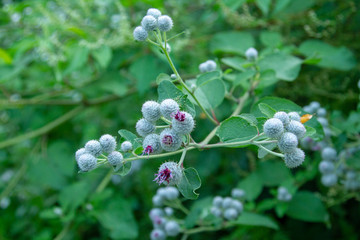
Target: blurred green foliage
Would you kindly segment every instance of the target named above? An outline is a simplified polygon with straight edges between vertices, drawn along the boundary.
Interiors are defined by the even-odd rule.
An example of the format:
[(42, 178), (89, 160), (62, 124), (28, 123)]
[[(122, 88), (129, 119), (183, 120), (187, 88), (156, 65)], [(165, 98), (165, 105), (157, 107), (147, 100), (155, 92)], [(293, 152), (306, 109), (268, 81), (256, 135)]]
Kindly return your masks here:
[[(224, 67), (234, 69), (225, 77), (241, 86), (235, 90), (241, 92), (248, 87), (246, 81), (254, 73), (240, 69), (246, 48), (256, 47), (264, 58), (259, 64), (264, 71), (262, 76), (269, 84), (260, 87), (257, 97), (272, 95), (289, 99), (301, 106), (315, 100), (327, 108), (335, 134), (334, 141), (338, 151), (347, 146), (349, 138), (355, 144), (359, 143), (359, 91), (357, 87), (359, 72), (358, 55), (360, 46), (355, 38), (360, 30), (359, 1), (323, 0), (268, 0), (180, 1), (172, 0), (140, 1), (94, 0), (18, 1), (2, 0), (0, 12), (0, 207), (0, 239), (147, 239), (152, 228), (148, 213), (152, 206), (151, 199), (158, 186), (152, 182), (154, 172), (165, 158), (134, 163), (130, 174), (124, 177), (114, 176), (107, 187), (100, 185), (103, 179), (110, 176), (105, 168), (86, 174), (77, 174), (74, 152), (90, 139), (98, 139), (104, 132), (116, 136), (119, 129), (127, 129), (133, 132), (135, 123), (141, 116), (141, 104), (148, 99), (157, 99), (156, 78), (161, 73), (172, 74), (164, 57), (157, 49), (147, 45), (135, 43), (132, 38), (132, 31), (149, 7), (156, 7), (173, 18), (175, 24), (173, 33), (185, 32), (172, 42), (172, 56), (184, 79), (196, 78), (199, 64), (210, 58), (215, 59)], [(335, 189), (328, 192), (319, 182), (317, 167), (320, 157), (318, 153), (309, 153), (304, 170), (290, 170), (277, 160), (258, 161), (256, 151), (241, 149), (213, 149), (206, 151), (188, 153), (186, 165), (197, 168), (202, 181), (199, 200), (183, 204), (196, 210), (196, 203), (201, 208), (211, 205), (209, 198), (215, 195), (228, 195), (231, 189), (238, 186), (246, 190), (248, 203), (245, 208), (263, 213), (248, 213), (237, 220), (240, 226), (216, 232), (193, 235), (190, 239), (359, 239), (358, 201), (353, 198), (348, 201)], [(289, 206), (283, 206), (274, 202), (274, 189), (285, 182), (292, 189), (300, 188)], [(219, 120), (224, 120), (232, 105), (227, 101), (216, 101), (225, 95), (206, 100), (210, 108), (222, 105), (215, 111)], [(213, 127), (204, 119), (198, 119), (194, 140), (202, 140)], [(219, 88), (214, 80), (208, 87), (205, 91)], [(351, 161), (359, 169), (359, 158)], [(244, 107), (250, 111), (250, 103)], [(195, 220), (185, 219), (188, 224)]]

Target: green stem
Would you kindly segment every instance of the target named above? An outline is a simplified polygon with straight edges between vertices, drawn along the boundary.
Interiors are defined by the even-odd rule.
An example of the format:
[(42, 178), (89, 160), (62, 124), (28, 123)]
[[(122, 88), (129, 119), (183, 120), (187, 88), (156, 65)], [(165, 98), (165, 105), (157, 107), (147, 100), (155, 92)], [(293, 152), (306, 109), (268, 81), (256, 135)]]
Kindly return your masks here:
[(178, 165), (181, 166), (182, 166), (184, 160), (186, 155), (187, 150), (188, 149), (184, 148), (180, 159)]
[(55, 240), (60, 240), (64, 238), (70, 229), (70, 228), (72, 221), (69, 221), (69, 222), (65, 224), (64, 228), (62, 230), (54, 239)]
[(164, 117), (159, 118), (166, 123), (171, 125), (172, 123), (172, 122)]
[(220, 124), (219, 123), (211, 117), (211, 116), (205, 109), (201, 104), (199, 101), (192, 92), (186, 85), (179, 74), (172, 61), (166, 48), (162, 47), (161, 47), (164, 52), (167, 59), (171, 68), (177, 77), (180, 83), (191, 96), (196, 102), (201, 109), (212, 122), (216, 125)]
[(258, 144), (254, 144), (257, 146), (261, 148), (267, 152), (271, 154), (279, 157), (284, 158), (284, 154), (278, 153), (270, 150), (266, 148), (260, 144), (259, 145), (260, 141)]
[(156, 129), (161, 129), (170, 127), (167, 125), (159, 125), (161, 126), (156, 126)]
[(107, 185), (110, 181), (112, 176), (113, 171), (111, 168), (108, 173), (105, 176), (101, 182), (98, 186), (95, 191), (95, 193), (99, 193), (102, 192)]

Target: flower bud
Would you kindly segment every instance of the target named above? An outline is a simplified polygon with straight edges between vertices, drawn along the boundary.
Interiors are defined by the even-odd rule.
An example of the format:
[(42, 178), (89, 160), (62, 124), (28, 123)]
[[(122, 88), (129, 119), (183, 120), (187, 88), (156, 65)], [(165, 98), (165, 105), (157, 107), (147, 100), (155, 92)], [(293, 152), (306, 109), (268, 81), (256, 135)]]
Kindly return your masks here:
[(309, 105), (314, 111), (315, 113), (320, 107), (320, 103), (316, 101), (314, 101), (309, 104)]
[(321, 177), (321, 181), (323, 185), (327, 187), (331, 187), (335, 185), (336, 185), (338, 177), (337, 176), (335, 173), (330, 173), (332, 174), (326, 174)]
[(334, 172), (335, 168), (334, 164), (332, 162), (326, 161), (321, 161), (319, 165), (319, 171), (323, 174), (329, 174)]
[(216, 62), (212, 60), (208, 60), (204, 63), (206, 64), (206, 68), (207, 72), (210, 72), (216, 70), (216, 66), (217, 66)]
[(151, 210), (149, 214), (150, 219), (151, 219), (153, 222), (155, 218), (159, 217), (163, 217), (164, 215), (164, 211), (162, 209), (158, 208), (155, 208), (151, 209)]
[(148, 121), (150, 122), (154, 122), (158, 120), (161, 116), (160, 109), (160, 104), (154, 101), (148, 101), (144, 103), (141, 110), (144, 118)]
[(293, 133), (287, 132), (285, 132), (281, 137), (279, 141), (278, 142), (278, 148), (279, 148), (281, 152), (285, 153), (289, 153), (294, 151), (298, 145), (298, 141), (297, 137)]
[(324, 108), (319, 108), (317, 111), (317, 116), (320, 117), (326, 117), (326, 109)]
[(172, 29), (173, 25), (173, 23), (172, 19), (168, 16), (167, 15), (163, 15), (163, 16), (158, 17), (158, 27), (160, 31), (166, 32)]
[(168, 207), (167, 207), (165, 208), (164, 209), (164, 210), (167, 216), (170, 217), (173, 215), (174, 211), (172, 208)]
[(154, 132), (155, 130), (155, 125), (143, 118), (136, 123), (136, 130), (139, 135), (143, 137), (145, 137), (150, 134)]
[(162, 151), (160, 142), (160, 138), (158, 134), (150, 134), (145, 137), (143, 143), (144, 153), (147, 154), (156, 154), (161, 152)]
[(166, 235), (164, 231), (160, 229), (155, 229), (151, 232), (150, 236), (151, 240), (164, 240), (166, 239)]
[(285, 152), (284, 157), (285, 165), (289, 168), (294, 168), (300, 166), (303, 162), (305, 158), (305, 152), (298, 148), (295, 148), (292, 152), (286, 153)]
[(327, 147), (323, 149), (321, 153), (322, 159), (328, 161), (336, 161), (337, 157), (337, 153), (335, 149), (330, 147)]
[(233, 190), (232, 188), (231, 195), (232, 197), (237, 199), (241, 199), (245, 198), (246, 193), (245, 192), (243, 189), (234, 188)]
[(169, 186), (170, 187), (166, 187), (165, 190), (166, 190), (165, 194), (165, 198), (170, 201), (172, 201), (178, 198), (179, 196), (179, 192), (177, 188)]
[(290, 120), (299, 121), (299, 123), (301, 118), (300, 115), (296, 112), (292, 112), (288, 113), (288, 115)]
[(171, 119), (173, 115), (177, 113), (179, 110), (179, 106), (177, 102), (172, 99), (166, 99), (162, 101), (160, 105), (160, 111), (163, 116), (167, 119)]
[(289, 124), (286, 126), (286, 130), (296, 135), (297, 138), (300, 139), (305, 135), (306, 131), (306, 130), (303, 124), (302, 123), (297, 121), (291, 120)]
[(106, 134), (100, 137), (99, 141), (102, 148), (102, 152), (107, 153), (107, 154), (112, 152), (116, 149), (116, 145), (117, 145), (116, 141), (114, 137), (108, 134)]
[(224, 198), (224, 199), (222, 203), (222, 207), (223, 209), (230, 208), (232, 203), (233, 199), (229, 198), (231, 197), (228, 197)]
[(277, 199), (280, 201), (287, 202), (291, 200), (292, 198), (292, 196), (285, 187), (279, 187), (278, 190)]
[(232, 200), (231, 207), (237, 210), (238, 213), (241, 213), (243, 210), (243, 205), (240, 201), (236, 200)]
[(148, 38), (148, 34), (146, 30), (143, 27), (139, 26), (135, 28), (133, 32), (133, 36), (135, 40), (140, 41), (144, 41)]
[(280, 138), (283, 133), (284, 129), (284, 127), (282, 121), (276, 118), (270, 118), (264, 123), (263, 128), (265, 135), (271, 138), (277, 139)]
[(228, 220), (235, 220), (238, 216), (238, 211), (237, 213), (236, 209), (233, 208), (229, 208), (225, 210), (224, 213), (224, 218)]
[(161, 146), (165, 151), (169, 151), (169, 152), (178, 150), (181, 146), (182, 142), (182, 136), (177, 133), (172, 129), (168, 128), (167, 128), (163, 130), (160, 135), (160, 142)]
[(165, 231), (168, 236), (173, 236), (171, 237), (177, 236), (180, 232), (180, 227), (178, 223), (174, 221), (168, 221), (165, 225)]
[(216, 207), (221, 208), (223, 203), (223, 198), (219, 196), (215, 196), (217, 197), (214, 197), (213, 202), (212, 204)]
[(256, 60), (258, 56), (258, 52), (255, 48), (251, 47), (252, 48), (247, 49), (245, 53), (246, 58), (250, 61), (254, 61)]
[(281, 111), (276, 113), (275, 113), (273, 117), (278, 119), (282, 122), (284, 126), (287, 126), (289, 124), (290, 120), (288, 114), (285, 112)]
[(129, 141), (124, 141), (121, 145), (121, 150), (124, 152), (128, 152), (132, 150), (132, 146), (133, 147), (131, 142)]
[(181, 134), (185, 134), (183, 135), (190, 133), (194, 128), (195, 123), (193, 118), (190, 114), (186, 112), (182, 112), (178, 111), (175, 115), (172, 121), (172, 128), (176, 133)]
[(75, 154), (75, 158), (77, 162), (78, 160), (81, 155), (86, 153), (86, 152), (85, 148), (81, 148), (77, 150)]
[(222, 218), (222, 210), (219, 208), (214, 206), (212, 207), (211, 208), (210, 212), (215, 216), (220, 218), (221, 216)]
[(150, 8), (149, 10), (148, 8), (147, 15), (150, 15), (157, 19), (157, 18), (161, 16), (161, 13), (158, 9), (154, 8)]
[(199, 69), (201, 73), (207, 72), (207, 65), (204, 61), (204, 63), (202, 63), (199, 65)]
[(123, 156), (120, 152), (114, 151), (108, 155), (108, 158), (107, 158), (110, 165), (115, 166), (119, 165), (122, 161), (123, 160)]
[(92, 140), (88, 141), (85, 145), (85, 148), (86, 152), (96, 157), (100, 156), (102, 152), (102, 148), (100, 143), (98, 141), (94, 140)]
[(157, 27), (157, 22), (156, 18), (150, 15), (146, 15), (148, 16), (144, 16), (141, 22), (141, 25), (147, 32), (155, 30)]
[(161, 196), (157, 195), (155, 195), (154, 197), (153, 195), (152, 201), (153, 205), (157, 207), (161, 207), (163, 204), (163, 200)]
[(177, 163), (173, 162), (164, 162), (160, 167), (157, 174), (155, 174), (156, 178), (153, 180), (160, 184), (163, 183), (166, 185), (176, 185), (180, 183), (182, 176), (182, 170), (180, 166)]
[(86, 153), (80, 156), (77, 162), (80, 169), (82, 171), (86, 172), (92, 170), (96, 167), (97, 161), (96, 156), (95, 158), (92, 154)]

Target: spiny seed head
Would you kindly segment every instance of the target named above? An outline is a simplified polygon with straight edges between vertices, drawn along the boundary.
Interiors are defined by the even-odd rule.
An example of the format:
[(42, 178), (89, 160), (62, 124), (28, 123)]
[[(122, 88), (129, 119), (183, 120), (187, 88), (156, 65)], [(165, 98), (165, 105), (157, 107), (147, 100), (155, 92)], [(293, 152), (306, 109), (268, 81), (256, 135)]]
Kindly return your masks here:
[(108, 155), (108, 161), (110, 165), (114, 166), (118, 165), (122, 162), (123, 158), (123, 156), (120, 152), (116, 151), (114, 151)]
[(319, 171), (323, 174), (329, 174), (334, 172), (335, 168), (334, 164), (332, 162), (326, 161), (321, 161), (319, 165)]
[(167, 235), (172, 237), (177, 236), (180, 232), (180, 227), (178, 223), (174, 221), (168, 221), (165, 225), (165, 231)]
[(156, 121), (161, 117), (160, 108), (160, 104), (154, 101), (148, 101), (144, 103), (141, 110), (144, 118), (149, 121), (151, 122), (155, 122)]
[(298, 140), (295, 134), (289, 132), (285, 132), (281, 137), (279, 141), (278, 142), (278, 148), (279, 148), (281, 152), (285, 153), (289, 153), (294, 151), (294, 150), (298, 145)]
[(321, 177), (321, 181), (324, 186), (329, 187), (336, 185), (338, 177), (337, 176), (335, 173), (330, 173), (332, 174), (326, 174)]
[(190, 114), (186, 112), (182, 112), (178, 111), (174, 117), (172, 121), (172, 129), (179, 134), (187, 134), (191, 132), (194, 128), (195, 123), (193, 118)]
[(288, 115), (290, 120), (299, 121), (300, 123), (300, 119), (301, 119), (299, 114), (296, 112), (292, 112), (288, 113)]
[(330, 147), (326, 147), (322, 150), (321, 155), (323, 160), (328, 161), (336, 161), (337, 157), (337, 153), (335, 149)]
[(255, 48), (251, 47), (252, 48), (247, 49), (245, 53), (246, 58), (250, 61), (254, 61), (256, 60), (258, 56), (258, 52)]
[(141, 26), (147, 31), (152, 31), (156, 29), (157, 27), (157, 22), (156, 18), (150, 15), (146, 15), (148, 16), (144, 16), (141, 22)]
[(316, 101), (314, 101), (310, 103), (309, 106), (313, 109), (315, 110), (313, 111), (317, 111), (320, 107), (320, 103)]
[(317, 120), (323, 127), (327, 127), (329, 124), (328, 125), (328, 120), (326, 118), (322, 117), (318, 117)]
[(164, 231), (160, 229), (156, 229), (152, 230), (152, 231), (150, 235), (151, 240), (164, 240), (166, 239), (166, 235)]
[(150, 15), (157, 19), (157, 18), (161, 16), (161, 14), (160, 10), (159, 10), (155, 8), (149, 8), (147, 12), (147, 15)]
[(102, 148), (100, 142), (96, 140), (92, 140), (88, 141), (85, 145), (85, 148), (86, 152), (97, 157), (102, 154)]
[(243, 205), (240, 201), (236, 200), (232, 200), (231, 207), (237, 210), (238, 213), (241, 213), (243, 210)]
[(222, 217), (222, 210), (219, 208), (215, 206), (211, 207), (211, 210), (210, 210), (213, 215), (219, 218)]
[(263, 128), (264, 132), (269, 138), (273, 138), (276, 139), (280, 138), (283, 133), (284, 129), (284, 127), (282, 121), (276, 118), (270, 118), (264, 123)]
[(221, 208), (222, 208), (223, 200), (223, 198), (219, 196), (215, 196), (217, 197), (214, 197), (212, 204), (216, 207)]
[(164, 229), (164, 227), (167, 221), (167, 219), (163, 217), (156, 217), (152, 222), (155, 229)]
[(175, 100), (171, 99), (166, 99), (162, 101), (160, 105), (160, 111), (163, 116), (167, 119), (171, 119), (173, 115), (177, 113), (179, 110), (179, 106), (177, 102)]
[(96, 167), (97, 161), (96, 156), (95, 158), (92, 154), (86, 153), (80, 156), (77, 162), (80, 169), (85, 172), (92, 170)]
[(121, 149), (123, 152), (127, 152), (132, 150), (133, 147), (131, 142), (129, 141), (124, 141), (121, 145)]
[(284, 157), (285, 165), (289, 168), (294, 168), (300, 166), (303, 162), (305, 158), (305, 154), (304, 151), (298, 148), (295, 148), (292, 152), (286, 153), (285, 152)]
[(177, 133), (172, 129), (168, 128), (167, 128), (163, 130), (160, 135), (160, 143), (162, 148), (166, 151), (174, 151), (178, 150), (181, 146), (182, 142), (182, 136)]
[(243, 199), (246, 195), (245, 191), (242, 189), (234, 188), (233, 190), (232, 188), (231, 195), (234, 198), (240, 199)]
[(300, 139), (305, 135), (306, 131), (306, 130), (303, 124), (302, 123), (297, 121), (291, 120), (289, 124), (286, 126), (286, 130), (296, 135), (298, 139)]
[(285, 112), (281, 111), (276, 113), (275, 113), (273, 117), (278, 119), (282, 122), (284, 126), (287, 126), (289, 124), (290, 120), (288, 114)]
[(133, 36), (135, 40), (140, 41), (144, 41), (148, 38), (148, 34), (146, 30), (141, 26), (139, 26), (135, 28), (133, 32)]
[(179, 192), (177, 188), (175, 187), (169, 186), (163, 189), (165, 189), (165, 198), (170, 201), (177, 199), (179, 196)]
[(77, 162), (79, 158), (82, 154), (86, 153), (86, 152), (85, 148), (81, 148), (77, 150), (75, 154), (75, 158)]
[(160, 136), (157, 134), (150, 134), (145, 137), (143, 142), (144, 154), (156, 154), (161, 152), (162, 151), (160, 141)]
[(163, 217), (164, 215), (164, 211), (162, 209), (158, 208), (153, 208), (152, 210), (151, 208), (151, 212), (150, 210), (149, 216), (152, 221), (156, 218), (159, 217)]
[(163, 200), (161, 196), (157, 195), (155, 195), (154, 197), (153, 195), (152, 201), (153, 205), (157, 207), (161, 207), (163, 204)]
[(153, 180), (160, 184), (163, 183), (166, 185), (175, 185), (179, 183), (182, 177), (182, 170), (180, 166), (177, 163), (173, 162), (164, 162), (160, 167), (157, 174), (155, 174), (156, 178)]
[(207, 72), (210, 72), (216, 70), (216, 66), (217, 66), (216, 62), (212, 60), (208, 60), (204, 63), (206, 63)]
[(236, 209), (232, 208), (229, 208), (225, 210), (224, 213), (224, 218), (228, 220), (234, 220), (238, 217), (238, 213)]
[(116, 149), (116, 145), (117, 145), (116, 141), (114, 137), (108, 134), (106, 134), (102, 136), (101, 137), (99, 140), (100, 143), (102, 148), (102, 152), (107, 153), (107, 154), (112, 152)]
[(158, 17), (158, 27), (160, 31), (166, 32), (172, 29), (173, 25), (173, 23), (172, 19), (168, 16), (167, 15), (163, 15), (163, 16)]
[(280, 201), (287, 202), (291, 200), (292, 199), (292, 195), (290, 194), (286, 188), (281, 186), (281, 187), (278, 188), (277, 200), (278, 199)]
[(230, 208), (232, 203), (233, 199), (229, 197), (225, 197), (223, 200), (222, 204), (222, 208), (227, 209), (225, 208)]
[(324, 108), (319, 108), (317, 111), (317, 116), (322, 117), (326, 117), (326, 109)]
[(139, 135), (143, 137), (145, 137), (150, 134), (154, 132), (155, 130), (155, 125), (150, 122), (147, 120), (143, 118), (136, 123), (136, 130)]

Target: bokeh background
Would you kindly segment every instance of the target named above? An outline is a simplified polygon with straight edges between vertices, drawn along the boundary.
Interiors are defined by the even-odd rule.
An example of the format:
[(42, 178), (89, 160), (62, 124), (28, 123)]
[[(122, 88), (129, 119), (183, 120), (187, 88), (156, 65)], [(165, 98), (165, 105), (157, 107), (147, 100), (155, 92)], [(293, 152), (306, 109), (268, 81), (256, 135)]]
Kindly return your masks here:
[[(275, 48), (301, 55), (305, 50), (301, 46), (307, 39), (318, 40), (325, 44), (318, 47), (324, 60), (321, 64), (303, 65), (299, 77), (293, 82), (281, 81), (263, 90), (258, 96), (271, 95), (289, 99), (301, 106), (317, 101), (326, 108), (338, 134), (334, 140), (340, 146), (352, 135), (358, 143), (360, 112), (355, 113), (359, 99), (359, 63), (360, 2), (356, 0), (231, 0), (221, 1), (199, 0), (151, 0), (145, 1), (96, 0), (20, 1), (2, 0), (0, 11), (0, 239), (147, 239), (152, 228), (148, 215), (152, 205), (151, 199), (158, 187), (152, 180), (158, 167), (165, 159), (135, 162), (129, 175), (122, 177), (115, 175), (104, 189), (98, 187), (108, 170), (104, 168), (85, 174), (79, 174), (73, 154), (90, 139), (97, 139), (106, 132), (119, 138), (118, 129), (127, 129), (134, 132), (134, 125), (141, 116), (140, 107), (146, 99), (157, 99), (155, 79), (161, 73), (172, 73), (161, 52), (147, 44), (134, 42), (132, 32), (150, 7), (158, 8), (174, 20), (174, 28), (170, 34), (183, 33), (171, 43), (173, 59), (184, 79), (194, 78), (199, 72), (198, 65), (208, 59), (220, 59), (225, 53), (217, 51), (219, 32), (234, 31), (249, 34), (255, 39), (255, 46), (260, 52)], [(287, 217), (280, 218), (270, 209), (266, 214), (277, 220), (280, 226), (279, 231), (256, 227), (238, 227), (217, 232), (194, 235), (191, 239), (359, 239), (359, 201), (351, 199), (328, 208), (331, 225), (322, 223), (309, 223)], [(237, 183), (255, 169), (257, 164), (255, 149), (217, 149), (187, 154), (186, 164), (197, 169), (202, 180), (200, 199), (220, 195), (227, 196)], [(212, 124), (200, 117), (193, 137), (199, 141), (211, 130)], [(326, 192), (319, 182), (319, 175), (315, 175), (302, 187), (310, 191)], [(224, 119), (231, 109), (230, 102), (225, 102), (216, 112), (219, 119)], [(270, 196), (271, 185), (259, 197), (264, 199)], [(227, 45), (240, 40), (235, 38), (219, 44)], [(313, 154), (314, 163), (319, 160), (319, 154)], [(190, 207), (194, 202), (186, 200), (185, 205)], [(227, 66), (217, 61), (224, 70)]]

